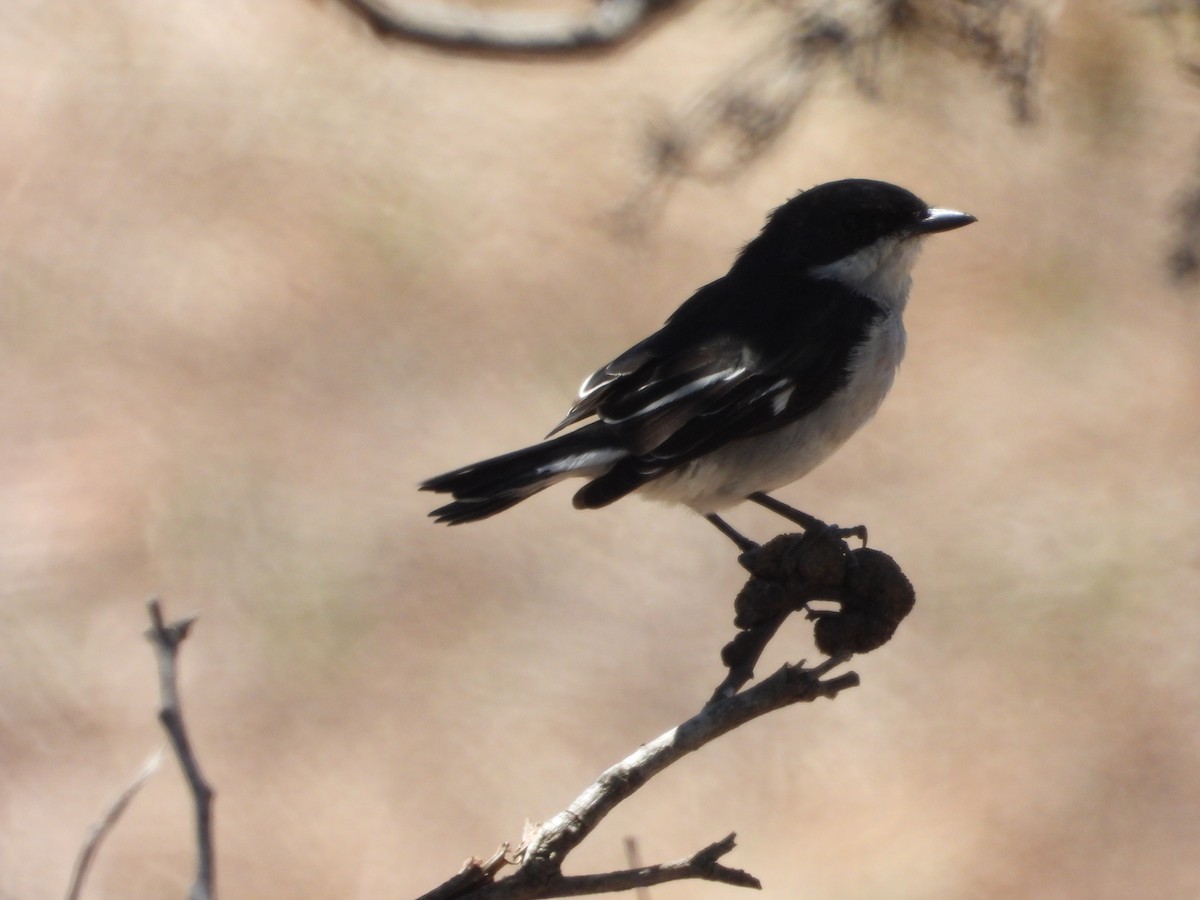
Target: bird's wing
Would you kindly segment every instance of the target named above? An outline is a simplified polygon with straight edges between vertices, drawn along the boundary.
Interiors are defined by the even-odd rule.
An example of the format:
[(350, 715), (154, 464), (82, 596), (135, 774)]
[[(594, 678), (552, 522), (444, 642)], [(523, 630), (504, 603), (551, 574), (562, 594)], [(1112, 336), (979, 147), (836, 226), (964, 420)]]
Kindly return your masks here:
[(585, 380), (579, 399), (558, 429), (594, 415), (610, 426), (633, 456), (640, 459), (647, 472), (666, 470), (702, 454), (731, 439), (750, 436), (780, 427), (804, 416), (847, 381), (851, 355), (880, 309), (872, 301), (830, 283), (801, 297), (766, 306), (777, 320), (755, 329), (755, 340), (738, 333), (737, 318), (712, 314), (737, 303), (737, 298), (717, 297), (702, 305), (684, 306), (664, 328), (626, 352)]
[(545, 437), (550, 437), (567, 427), (595, 414), (603, 400), (620, 380), (633, 375), (656, 359), (659, 354), (654, 345), (661, 335), (661, 330), (635, 345), (589, 376), (580, 387), (578, 398), (566, 415)]
[[(688, 321), (686, 314), (681, 328), (680, 316), (692, 311), (691, 319), (704, 319), (706, 312), (722, 310), (729, 298), (725, 279), (719, 279), (696, 291), (671, 317), (664, 327), (632, 347), (590, 375), (581, 386), (578, 398), (563, 420), (549, 432), (548, 437), (571, 425), (597, 414), (604, 403), (611, 398), (656, 380), (660, 364), (679, 372), (693, 365), (704, 366), (702, 353), (695, 353), (699, 345), (711, 344), (714, 351), (730, 334), (715, 321)], [(737, 355), (738, 348), (730, 347)]]
[(758, 353), (741, 338), (722, 334), (700, 343), (687, 345), (666, 356), (646, 363), (638, 370), (609, 384), (596, 405), (596, 416), (616, 432), (631, 454), (639, 456), (653, 450), (693, 420), (725, 404), (731, 396), (740, 393), (758, 362)]

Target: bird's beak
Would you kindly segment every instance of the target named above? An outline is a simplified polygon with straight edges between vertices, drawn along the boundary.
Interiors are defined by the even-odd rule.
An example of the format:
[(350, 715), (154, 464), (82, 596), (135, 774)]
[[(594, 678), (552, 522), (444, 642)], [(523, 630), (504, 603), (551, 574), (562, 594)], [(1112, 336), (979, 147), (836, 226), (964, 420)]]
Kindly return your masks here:
[(975, 217), (967, 213), (954, 210), (934, 207), (929, 209), (924, 217), (916, 226), (916, 233), (921, 235), (937, 233), (952, 230), (968, 225), (977, 221)]

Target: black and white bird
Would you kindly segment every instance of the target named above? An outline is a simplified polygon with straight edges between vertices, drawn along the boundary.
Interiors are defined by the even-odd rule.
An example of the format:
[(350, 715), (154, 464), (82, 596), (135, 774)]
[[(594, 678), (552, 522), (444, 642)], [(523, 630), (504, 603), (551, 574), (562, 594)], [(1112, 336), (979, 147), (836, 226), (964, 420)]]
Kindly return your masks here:
[[(601, 508), (631, 493), (685, 505), (702, 514), (743, 547), (751, 545), (716, 514), (747, 498), (782, 513), (794, 512), (765, 493), (800, 479), (823, 461), (874, 415), (892, 384), (906, 346), (902, 317), (910, 291), (912, 268), (924, 237), (976, 222), (970, 214), (930, 206), (907, 190), (881, 181), (848, 178), (804, 190), (771, 213), (761, 233), (744, 247), (726, 275), (700, 288), (670, 316), (663, 327), (586, 378), (570, 411), (542, 443), (463, 467), (424, 481), (421, 489), (450, 494), (454, 500), (430, 513), (440, 522), (459, 524), (492, 516), (571, 476), (589, 479), (573, 496), (576, 508)], [(591, 420), (556, 438), (558, 431)]]

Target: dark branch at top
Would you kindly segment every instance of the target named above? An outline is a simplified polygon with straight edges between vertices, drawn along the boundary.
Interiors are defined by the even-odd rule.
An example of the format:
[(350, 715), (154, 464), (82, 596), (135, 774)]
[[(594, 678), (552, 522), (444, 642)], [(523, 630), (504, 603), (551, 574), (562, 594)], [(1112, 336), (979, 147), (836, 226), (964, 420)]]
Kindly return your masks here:
[(556, 53), (614, 45), (632, 37), (648, 26), (658, 13), (680, 4), (680, 0), (596, 0), (591, 11), (581, 15), (561, 12), (495, 11), (424, 0), (341, 0), (345, 5), (365, 19), (377, 33), (383, 36), (415, 41), (447, 48), (521, 53), (525, 52)]

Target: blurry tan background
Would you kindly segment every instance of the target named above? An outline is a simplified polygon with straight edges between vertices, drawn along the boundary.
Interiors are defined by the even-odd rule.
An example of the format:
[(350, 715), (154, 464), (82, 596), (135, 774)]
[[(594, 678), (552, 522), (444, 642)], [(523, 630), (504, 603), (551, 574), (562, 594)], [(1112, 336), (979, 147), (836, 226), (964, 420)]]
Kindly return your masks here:
[[(680, 182), (644, 235), (621, 239), (606, 224), (646, 177), (642, 140), (647, 121), (684, 106), (756, 45), (773, 21), (736, 4), (697, 4), (619, 52), (556, 61), (479, 59), (377, 40), (339, 5), (288, 0), (18, 2), (0, 12), (0, 804), (0, 897), (20, 900), (60, 895), (86, 829), (160, 741), (152, 656), (141, 635), (149, 595), (202, 617), (184, 651), (182, 685), (196, 745), (216, 790), (220, 889), (226, 898), (412, 897), (564, 805), (602, 768), (694, 711), (717, 682), (740, 572), (728, 542), (692, 514), (635, 500), (583, 515), (560, 487), (484, 524), (450, 530), (432, 526), (420, 478), (535, 439), (563, 414), (582, 375), (658, 325), (692, 289), (720, 274), (769, 209), (803, 186), (852, 174), (895, 180), (934, 203), (972, 211), (980, 224), (932, 241), (917, 269), (908, 358), (882, 415), (825, 467), (781, 496), (833, 522), (870, 524), (872, 543), (896, 556), (917, 586), (919, 605), (891, 645), (853, 663), (864, 684), (836, 700), (759, 720), (676, 767), (611, 818), (572, 859), (571, 872), (622, 867), (621, 837), (636, 834), (646, 861), (674, 859), (736, 829), (741, 846), (727, 861), (763, 877), (768, 898), (1200, 897), (1200, 451), (1200, 325), (1195, 288), (1173, 288), (1164, 271), (1177, 187), (1191, 174), (1200, 125), (1197, 88), (1182, 80), (1165, 31), (1114, 3), (1066, 2), (1048, 43), (1038, 124), (1015, 125), (1004, 92), (976, 66), (931, 48), (886, 59), (878, 103), (837, 77), (825, 82), (767, 158), (731, 183)], [(187, 800), (173, 760), (154, 777), (100, 853), (88, 897), (180, 897), (192, 871)], [(814, 653), (804, 629), (790, 626), (761, 670)], [(735, 897), (733, 888), (690, 883), (654, 889), (655, 899)], [(730, 518), (760, 539), (780, 529), (767, 514), (746, 508)]]

